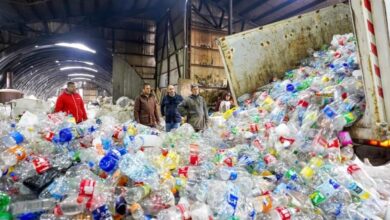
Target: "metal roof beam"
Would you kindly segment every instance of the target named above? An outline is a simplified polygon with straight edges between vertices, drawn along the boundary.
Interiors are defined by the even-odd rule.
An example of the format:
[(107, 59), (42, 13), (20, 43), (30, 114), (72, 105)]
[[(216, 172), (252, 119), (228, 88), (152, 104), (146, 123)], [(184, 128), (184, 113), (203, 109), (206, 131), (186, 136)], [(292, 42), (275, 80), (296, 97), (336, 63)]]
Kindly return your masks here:
[(66, 15), (67, 18), (71, 17), (71, 12), (69, 0), (63, 0), (63, 3), (65, 7)]
[(240, 12), (239, 11), (239, 15), (244, 15), (258, 8), (264, 4), (267, 3), (268, 0), (259, 0), (255, 1), (251, 4), (246, 7)]
[(255, 22), (264, 18), (276, 12), (277, 11), (278, 11), (294, 3), (295, 2), (297, 1), (295, 0), (288, 0), (274, 7), (272, 7), (272, 8), (251, 20)]
[(291, 17), (305, 11), (318, 5), (324, 2), (323, 0), (317, 0), (315, 1), (310, 3), (301, 8), (297, 9), (275, 19), (273, 19), (273, 22), (283, 20), (287, 18)]
[(53, 19), (56, 18), (56, 14), (54, 8), (53, 3), (52, 1), (48, 1), (47, 0), (46, 5), (49, 10), (51, 14), (51, 16)]

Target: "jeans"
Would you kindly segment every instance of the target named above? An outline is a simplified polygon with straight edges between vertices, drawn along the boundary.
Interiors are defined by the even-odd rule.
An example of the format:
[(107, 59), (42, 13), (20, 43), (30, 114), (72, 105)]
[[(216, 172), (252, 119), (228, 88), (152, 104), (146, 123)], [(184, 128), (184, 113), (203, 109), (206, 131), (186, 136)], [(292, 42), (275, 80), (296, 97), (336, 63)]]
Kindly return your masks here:
[(175, 129), (179, 127), (180, 125), (180, 123), (176, 123), (174, 122), (168, 123), (167, 121), (166, 126), (166, 132), (169, 132), (173, 129)]

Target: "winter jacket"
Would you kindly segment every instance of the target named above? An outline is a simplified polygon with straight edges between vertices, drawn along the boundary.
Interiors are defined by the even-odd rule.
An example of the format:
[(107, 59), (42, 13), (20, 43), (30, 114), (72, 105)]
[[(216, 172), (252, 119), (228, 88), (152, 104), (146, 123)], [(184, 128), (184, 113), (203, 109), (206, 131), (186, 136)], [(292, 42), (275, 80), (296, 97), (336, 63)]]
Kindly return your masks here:
[(66, 114), (70, 114), (74, 117), (75, 117), (77, 123), (78, 123), (82, 121), (87, 120), (87, 115), (82, 97), (77, 93), (69, 93), (65, 90), (57, 99), (54, 112), (65, 112)]
[(163, 99), (161, 103), (161, 114), (166, 117), (165, 118), (166, 123), (180, 123), (181, 121), (181, 116), (178, 110), (178, 106), (183, 100), (182, 96), (176, 94), (175, 96), (166, 95)]
[(202, 130), (206, 128), (207, 127), (208, 117), (208, 112), (207, 105), (203, 97), (198, 95), (199, 96), (192, 95), (187, 98), (179, 105), (178, 109), (181, 115), (183, 116), (187, 116), (187, 123), (191, 124), (194, 128), (196, 130)]
[(149, 126), (153, 126), (153, 127), (160, 123), (157, 108), (157, 101), (155, 96), (151, 94), (148, 96), (144, 95), (146, 94), (141, 94), (141, 95), (137, 97), (135, 101), (134, 112), (134, 116), (136, 121), (141, 124)]

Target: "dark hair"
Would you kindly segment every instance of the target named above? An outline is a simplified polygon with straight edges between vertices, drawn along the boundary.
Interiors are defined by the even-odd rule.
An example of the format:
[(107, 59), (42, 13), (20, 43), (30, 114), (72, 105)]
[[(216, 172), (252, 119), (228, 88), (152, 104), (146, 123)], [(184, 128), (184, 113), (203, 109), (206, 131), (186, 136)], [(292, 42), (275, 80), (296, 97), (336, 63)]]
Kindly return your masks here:
[(143, 88), (145, 88), (147, 86), (151, 86), (150, 83), (144, 83)]
[(70, 85), (75, 85), (75, 83), (70, 81), (68, 82), (67, 83), (67, 87), (72, 86)]

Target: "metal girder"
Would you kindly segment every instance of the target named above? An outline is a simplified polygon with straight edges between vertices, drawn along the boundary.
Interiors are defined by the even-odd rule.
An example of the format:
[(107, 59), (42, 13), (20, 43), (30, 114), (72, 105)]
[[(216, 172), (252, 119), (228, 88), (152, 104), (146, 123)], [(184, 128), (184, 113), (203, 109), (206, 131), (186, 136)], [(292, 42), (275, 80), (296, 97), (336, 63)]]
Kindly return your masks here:
[(223, 9), (222, 14), (220, 18), (219, 25), (218, 24), (219, 28), (222, 28), (222, 26), (225, 14), (225, 9), (224, 11)]
[(218, 24), (215, 18), (214, 17), (214, 16), (207, 2), (204, 2), (206, 8), (213, 21), (213, 22), (215, 25), (215, 27), (218, 27)]
[(32, 5), (31, 8), (32, 11), (35, 17), (40, 21), (41, 21), (42, 24), (45, 30), (45, 32), (47, 35), (51, 33), (50, 32), (48, 24), (45, 18), (39, 13), (37, 7), (36, 9), (36, 5)]
[(255, 22), (268, 16), (276, 12), (277, 11), (282, 9), (294, 3), (295, 2), (297, 1), (295, 0), (289, 0), (287, 1), (282, 3), (274, 7), (273, 7), (260, 15), (252, 19), (251, 20)]
[(178, 48), (177, 47), (173, 26), (172, 23), (173, 25), (172, 18), (170, 12), (169, 13), (168, 17), (168, 21), (171, 25), (170, 26), (169, 24), (170, 28), (173, 38), (172, 37), (175, 53), (176, 62), (178, 70), (179, 78), (181, 77), (181, 72), (179, 62), (179, 56), (177, 52)]
[(66, 16), (67, 18), (71, 17), (71, 12), (69, 0), (63, 0), (64, 6), (65, 6)]
[(26, 22), (27, 20), (28, 19), (24, 16), (23, 12), (22, 14), (21, 12), (17, 6), (11, 3), (10, 5), (12, 8), (16, 13), (22, 20), (22, 21)]
[[(229, 8), (222, 4), (221, 5), (222, 1), (221, 2), (217, 2), (210, 0), (205, 0), (203, 1), (208, 1), (208, 3), (217, 7), (222, 11), (226, 11), (225, 13), (229, 11)], [(256, 27), (260, 25), (252, 21), (250, 21), (244, 17), (240, 14), (236, 13), (235, 14), (233, 10), (233, 17), (238, 19), (241, 20), (246, 20), (246, 23), (251, 26)]]
[(285, 19), (291, 17), (307, 10), (320, 4), (324, 2), (323, 0), (317, 0), (315, 1), (310, 3), (306, 5), (301, 8), (295, 10), (283, 15), (284, 16), (279, 17), (273, 21), (277, 21)]
[(85, 1), (84, 0), (80, 0), (80, 11), (82, 16), (84, 16), (85, 12)]
[(54, 8), (53, 3), (52, 1), (48, 1), (47, 0), (46, 5), (49, 10), (53, 19), (54, 17), (55, 19), (56, 15)]
[(229, 14), (228, 29), (228, 33), (231, 34), (232, 34), (234, 30), (233, 29), (233, 18), (234, 20), (233, 15), (233, 0), (229, 0)]
[(268, 0), (255, 0), (254, 2), (243, 9), (239, 14), (239, 15), (243, 15), (249, 13), (249, 12), (258, 8), (264, 4), (267, 3)]
[(197, 16), (198, 16), (208, 23), (215, 28), (216, 28), (218, 27), (214, 25), (216, 24), (212, 24), (214, 23), (212, 22), (202, 14), (201, 13), (193, 3), (192, 6), (192, 11), (193, 9)]

